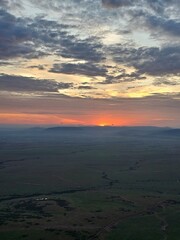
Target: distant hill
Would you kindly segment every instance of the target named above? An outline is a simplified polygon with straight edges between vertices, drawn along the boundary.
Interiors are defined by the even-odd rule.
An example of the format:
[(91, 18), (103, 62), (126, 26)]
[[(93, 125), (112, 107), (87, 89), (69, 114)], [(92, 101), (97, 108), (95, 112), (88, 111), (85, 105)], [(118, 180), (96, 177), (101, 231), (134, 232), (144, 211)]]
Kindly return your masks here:
[(60, 127), (62, 126), (58, 127), (51, 127), (46, 129), (46, 131), (56, 132), (57, 130), (57, 132), (64, 131), (82, 131), (84, 127), (76, 127), (72, 126), (68, 127), (70, 126), (66, 127)]
[(46, 128), (45, 131), (50, 133), (77, 134), (89, 134), (87, 135), (96, 134), (108, 134), (123, 136), (150, 136), (160, 134), (167, 131), (172, 130), (172, 129), (167, 128), (163, 128), (147, 126), (138, 126), (124, 127), (108, 126), (104, 127), (94, 126), (90, 127), (92, 126), (83, 127), (85, 126), (80, 127), (70, 126), (65, 127), (61, 126), (57, 126), (59, 127), (54, 127)]
[(163, 128), (158, 127), (150, 126), (121, 126), (123, 127), (117, 126), (103, 126), (105, 127), (97, 126), (59, 126), (55, 127), (50, 127), (45, 129), (48, 131), (61, 131), (74, 130), (78, 131), (79, 130), (115, 130), (132, 131), (144, 131), (142, 130), (148, 131), (146, 130), (150, 131), (153, 130), (162, 129)]

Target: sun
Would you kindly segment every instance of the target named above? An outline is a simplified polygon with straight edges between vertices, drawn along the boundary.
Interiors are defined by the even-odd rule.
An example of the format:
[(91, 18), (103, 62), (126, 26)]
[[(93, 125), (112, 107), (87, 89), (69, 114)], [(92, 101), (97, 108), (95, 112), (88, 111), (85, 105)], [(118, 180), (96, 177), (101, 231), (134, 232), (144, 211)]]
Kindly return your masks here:
[(102, 127), (104, 127), (108, 125), (104, 123), (100, 123), (99, 126)]

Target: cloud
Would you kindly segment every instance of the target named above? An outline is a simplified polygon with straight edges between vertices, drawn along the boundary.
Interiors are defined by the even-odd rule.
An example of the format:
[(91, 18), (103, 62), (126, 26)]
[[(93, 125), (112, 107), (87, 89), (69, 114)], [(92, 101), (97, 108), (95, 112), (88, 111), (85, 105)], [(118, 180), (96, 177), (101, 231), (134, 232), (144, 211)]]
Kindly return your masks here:
[(39, 70), (45, 70), (47, 68), (43, 65), (34, 65), (27, 67), (32, 69), (36, 68), (35, 69), (37, 68)]
[(154, 85), (157, 86), (166, 85), (173, 86), (180, 85), (180, 82), (170, 80), (166, 79), (158, 79), (154, 81)]
[[(144, 18), (144, 22), (142, 21), (145, 27), (147, 28), (152, 32), (152, 36), (156, 36), (157, 37), (163, 34), (163, 35), (167, 34), (167, 35), (176, 37), (180, 36), (180, 21), (176, 19), (169, 19), (162, 17), (160, 17), (156, 15), (145, 15)], [(140, 25), (142, 25), (141, 22)]]
[(0, 42), (0, 59), (9, 59), (19, 57), (30, 59), (33, 58), (38, 58), (42, 57), (46, 55), (50, 55), (54, 54), (65, 58), (69, 58), (79, 60), (91, 61), (95, 62), (99, 62), (105, 58), (102, 50), (103, 46), (96, 37), (89, 37), (84, 39), (80, 39), (76, 36), (69, 33), (69, 29), (75, 28), (76, 26), (72, 24), (60, 24), (55, 21), (44, 19), (40, 17), (36, 17), (35, 19), (21, 18), (17, 18), (13, 15), (4, 10), (0, 9), (0, 27), (1, 31)]
[(180, 46), (168, 46), (161, 49), (157, 48), (152, 48), (145, 50), (144, 59), (142, 57), (141, 61), (143, 62), (137, 61), (138, 62), (133, 65), (140, 70), (139, 71), (143, 73), (147, 73), (151, 75), (158, 76), (172, 74), (176, 75), (180, 73)]
[(21, 0), (0, 0), (0, 7), (6, 9), (10, 9), (21, 8), (22, 4)]
[(78, 36), (68, 32), (71, 30), (77, 28), (77, 26), (73, 24), (60, 24), (55, 21), (52, 21), (40, 18), (36, 18), (30, 26), (36, 34), (36, 38), (34, 41), (44, 45), (49, 48), (49, 52), (54, 53), (54, 54), (65, 58), (69, 58), (79, 60), (92, 61), (99, 62), (105, 58), (102, 51), (103, 47), (98, 38), (94, 37), (89, 37), (82, 39), (78, 38)]
[(102, 0), (102, 5), (109, 8), (113, 9), (117, 9), (118, 12), (121, 13), (121, 16), (126, 19), (126, 23), (129, 18), (129, 25), (128, 27), (134, 31), (134, 29), (143, 29), (151, 33), (153, 36), (160, 37), (160, 35), (168, 35), (172, 37), (175, 36), (175, 37), (180, 36), (180, 18), (179, 20), (180, 2), (177, 0), (153, 0), (149, 1), (145, 0), (136, 0), (138, 1), (130, 0)]
[(4, 10), (0, 10), (0, 27), (1, 31), (0, 42), (0, 57), (1, 59), (6, 58), (13, 56), (25, 55), (33, 51), (33, 46), (30, 44), (26, 44), (23, 42), (30, 40), (31, 37), (26, 28), (21, 20), (17, 20), (15, 17)]
[(11, 65), (13, 64), (7, 61), (0, 61), (0, 66), (4, 66)]
[(90, 77), (99, 76), (105, 77), (107, 73), (107, 69), (101, 66), (93, 64), (94, 63), (88, 62), (86, 63), (82, 63), (84, 64), (79, 63), (75, 64), (69, 63), (58, 64), (54, 64), (52, 68), (48, 71), (56, 73), (70, 74), (90, 76)]
[[(148, 7), (154, 9), (155, 11), (159, 11), (160, 9), (165, 7), (166, 0), (153, 0), (149, 1), (145, 0), (101, 0), (104, 7), (113, 8), (124, 8), (122, 7), (130, 8), (135, 8), (139, 9)], [(132, 9), (134, 10), (136, 9)]]
[(19, 92), (45, 92), (54, 93), (58, 92), (59, 89), (65, 89), (70, 88), (74, 85), (71, 83), (58, 82), (53, 80), (48, 80), (36, 79), (31, 77), (27, 77), (12, 75), (1, 74), (0, 77), (0, 91)]
[[(39, 97), (29, 96), (27, 99), (26, 96), (10, 95), (2, 95), (1, 97), (0, 112), (5, 114), (6, 113), (22, 114), (27, 114), (27, 117), (31, 118), (33, 114), (37, 114), (46, 115), (48, 114), (49, 118), (49, 123), (47, 120), (47, 124), (51, 123), (51, 119), (55, 116), (59, 115), (65, 118), (78, 119), (86, 123), (90, 124), (97, 123), (98, 119), (101, 119), (102, 115), (113, 120), (119, 120), (121, 125), (121, 119), (124, 120), (125, 125), (131, 123), (131, 125), (141, 124), (146, 125), (158, 124), (153, 122), (153, 119), (172, 119), (172, 115), (174, 120), (173, 122), (165, 122), (166, 126), (179, 126), (180, 113), (179, 110), (179, 101), (171, 96), (156, 95), (139, 99), (135, 98), (129, 99), (128, 98), (112, 99), (107, 100), (105, 99), (92, 99), (68, 98), (63, 96), (59, 96), (55, 98), (50, 96), (46, 97)], [(11, 119), (14, 114), (5, 116), (7, 119)]]
[(115, 62), (120, 63), (122, 63), (126, 65), (135, 67), (139, 73), (143, 74), (146, 73), (155, 76), (159, 76), (171, 74), (175, 74), (176, 75), (180, 73), (180, 47), (179, 45), (175, 46), (168, 46), (161, 48), (153, 47), (149, 48), (141, 47), (143, 48), (138, 48), (126, 47), (123, 45), (116, 45), (109, 50), (113, 53), (111, 53), (114, 57)]
[[(131, 0), (68, 0), (64, 2), (60, 1), (35, 1), (33, 0), (25, 2), (23, 6), (26, 7), (26, 2), (30, 4), (29, 8), (34, 7), (32, 3), (37, 4), (37, 14), (35, 13), (32, 18), (26, 17), (17, 11), (12, 9), (7, 12), (8, 6), (19, 3), (15, 0), (11, 1), (0, 0), (3, 7), (0, 11), (0, 27), (1, 31), (0, 38), (0, 65), (8, 65), (8, 60), (20, 57), (30, 61), (33, 58), (40, 58), (51, 55), (51, 60), (55, 62), (61, 61), (61, 64), (54, 64), (48, 72), (57, 73), (80, 75), (91, 77), (103, 77), (101, 84), (114, 84), (124, 82), (132, 82), (138, 80), (146, 80), (145, 74), (150, 75), (154, 77), (170, 75), (178, 75), (180, 67), (180, 46), (169, 40), (169, 36), (179, 36), (180, 30), (179, 18), (174, 10), (178, 9), (179, 1), (175, 0), (154, 0), (150, 1), (140, 0), (135, 1)], [(158, 40), (160, 33), (167, 43), (161, 47), (138, 47), (128, 44), (132, 35), (139, 29), (142, 31), (142, 42), (144, 42), (144, 33)], [(112, 62), (122, 66), (135, 68), (134, 72), (130, 74), (124, 71), (118, 73), (118, 65), (112, 72), (108, 65)], [(45, 70), (45, 65), (42, 60), (40, 64), (36, 63), (26, 68), (36, 68), (40, 70)], [(50, 10), (46, 15), (37, 15), (46, 8)], [(122, 44), (112, 44), (110, 38), (115, 38), (115, 42), (118, 41)], [(56, 14), (61, 9), (59, 20)], [(49, 16), (54, 12), (56, 16)], [(114, 11), (106, 8), (115, 8)], [(148, 39), (148, 45), (152, 41)], [(90, 21), (92, 26), (87, 25)], [(162, 45), (157, 41), (158, 46)], [(128, 25), (123, 25), (125, 21)], [(101, 31), (105, 34), (101, 36)], [(110, 40), (107, 45), (106, 40)]]
[(131, 6), (133, 1), (131, 0), (102, 0), (102, 4), (106, 7), (114, 8), (119, 7), (127, 6)]
[(88, 90), (95, 89), (97, 88), (87, 85), (88, 86), (82, 85), (78, 86), (78, 89), (83, 90)]
[(73, 59), (82, 60), (88, 61), (99, 62), (105, 58), (102, 51), (103, 47), (103, 45), (99, 43), (98, 43), (96, 38), (89, 38), (82, 40), (78, 39), (75, 37), (66, 35), (66, 37), (62, 38), (60, 41), (59, 51), (58, 49), (56, 52), (56, 54), (61, 56), (65, 58), (69, 58)]
[(171, 9), (177, 7), (175, 8), (179, 8), (180, 7), (179, 0), (153, 0), (149, 1), (145, 0), (101, 0), (103, 5), (106, 7), (116, 8), (121, 7), (128, 7), (145, 8), (150, 8), (150, 9), (155, 11), (156, 12), (163, 13), (166, 8), (171, 7)]
[(0, 27), (1, 31), (0, 40), (0, 59), (9, 59), (18, 57), (27, 58), (37, 58), (46, 55), (47, 53), (37, 48), (36, 44), (32, 41), (36, 40), (37, 34), (32, 28), (28, 26), (28, 21), (27, 19), (17, 18), (13, 15), (2, 9), (0, 9)]
[(145, 80), (146, 78), (147, 77), (140, 75), (142, 74), (138, 72), (134, 72), (130, 74), (126, 73), (127, 72), (123, 69), (122, 69), (120, 74), (119, 74), (116, 76), (114, 76), (108, 75), (104, 81), (98, 83), (103, 84), (115, 84), (125, 82), (132, 82), (138, 80)]
[(1, 7), (7, 7), (7, 5), (8, 1), (6, 0), (0, 0), (0, 3)]

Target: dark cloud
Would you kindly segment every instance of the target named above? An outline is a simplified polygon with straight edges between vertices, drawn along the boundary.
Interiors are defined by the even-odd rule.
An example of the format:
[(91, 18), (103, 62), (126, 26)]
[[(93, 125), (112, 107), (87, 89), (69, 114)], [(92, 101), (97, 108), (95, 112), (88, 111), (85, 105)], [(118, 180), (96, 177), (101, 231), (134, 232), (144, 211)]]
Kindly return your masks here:
[(156, 76), (160, 75), (165, 75), (172, 74), (176, 75), (180, 73), (180, 46), (168, 46), (170, 47), (165, 47), (161, 49), (157, 48), (152, 48), (145, 50), (144, 59), (143, 58), (135, 63), (134, 64), (135, 67), (139, 69), (140, 72), (145, 73)]
[(10, 9), (21, 8), (22, 4), (21, 0), (0, 0), (0, 7), (6, 9)]
[(141, 74), (145, 73), (156, 76), (160, 75), (175, 74), (179, 74), (180, 72), (180, 46), (168, 46), (161, 48), (154, 47), (150, 48), (129, 48), (122, 45), (118, 45), (111, 48), (112, 54), (114, 56), (114, 60), (118, 63), (122, 63), (131, 66), (135, 67)]
[[(0, 59), (9, 59), (19, 57), (31, 59), (32, 58), (38, 58), (49, 54), (49, 53), (42, 50), (42, 44), (43, 38), (42, 29), (40, 28), (38, 29), (33, 26), (32, 22), (33, 20), (24, 18), (18, 18), (4, 10), (5, 9), (0, 9), (0, 27), (1, 31), (0, 38)], [(34, 20), (37, 23), (37, 19)]]
[[(58, 11), (62, 9), (62, 8), (66, 8), (71, 7), (71, 5), (78, 7), (80, 4), (87, 3), (87, 1), (85, 0), (67, 0), (64, 2), (57, 0), (50, 1), (48, 0), (39, 0), (38, 2), (35, 0), (30, 0), (30, 2), (31, 2), (37, 6), (38, 6), (46, 10), (48, 9), (49, 10)], [(95, 1), (97, 0), (92, 0)]]
[(0, 0), (0, 6), (3, 7), (7, 7), (7, 5), (8, 1), (6, 0)]
[(171, 35), (178, 36), (180, 36), (180, 23), (179, 21), (171, 20), (173, 19), (168, 20), (161, 18), (159, 18), (155, 16), (152, 16), (148, 18), (147, 21), (148, 26), (150, 26), (150, 28), (153, 28), (160, 31), (163, 31)]
[(113, 8), (127, 6), (131, 6), (134, 1), (132, 0), (102, 0), (102, 4), (106, 7), (110, 7)]
[(37, 43), (43, 44), (50, 48), (57, 47), (60, 43), (61, 38), (66, 38), (67, 36), (67, 32), (68, 28), (72, 28), (74, 27), (73, 25), (61, 24), (57, 23), (56, 21), (50, 20), (45, 19), (41, 17), (36, 17), (36, 18), (30, 21), (29, 24), (29, 29), (34, 32), (34, 41)]
[(107, 73), (107, 69), (101, 66), (93, 64), (94, 63), (92, 63), (90, 62), (81, 64), (83, 63), (73, 64), (71, 63), (55, 64), (52, 66), (54, 67), (49, 70), (51, 72), (57, 73), (70, 74), (90, 76), (90, 77), (99, 76), (105, 77)]
[(156, 12), (162, 13), (167, 8), (170, 6), (171, 8), (176, 7), (178, 7), (179, 9), (180, 5), (179, 0), (153, 0), (149, 1), (145, 0), (102, 0), (102, 4), (107, 7), (115, 8), (120, 7), (131, 7), (146, 8), (150, 8)]
[(17, 18), (13, 15), (4, 10), (0, 9), (0, 27), (1, 31), (0, 38), (0, 59), (9, 59), (17, 57), (30, 58), (38, 58), (48, 54), (43, 51), (38, 49), (35, 43), (34, 42), (38, 35), (37, 34), (28, 24), (28, 20), (27, 19)]
[(3, 66), (12, 65), (12, 63), (7, 61), (0, 61), (0, 66)]
[(27, 44), (23, 43), (31, 39), (29, 32), (27, 30), (23, 21), (19, 20), (15, 17), (4, 10), (0, 10), (0, 27), (1, 31), (0, 40), (0, 59), (7, 58), (12, 56), (16, 56), (25, 55), (31, 52), (32, 52), (33, 47), (31, 44)]
[(53, 52), (56, 55), (63, 56), (61, 57), (81, 60), (98, 62), (104, 59), (103, 50), (102, 52), (103, 46), (96, 37), (89, 37), (84, 39), (80, 39), (75, 35), (69, 34), (69, 30), (77, 27), (77, 26), (73, 24), (67, 25), (69, 24), (58, 24), (57, 22), (53, 21), (46, 20), (41, 18), (36, 18), (32, 24), (30, 26), (36, 33), (36, 41), (50, 49), (51, 53)]
[(93, 87), (88, 85), (87, 86), (83, 85), (82, 85), (78, 87), (78, 89), (82, 90), (86, 90), (97, 89)]
[(98, 83), (103, 84), (114, 84), (124, 82), (132, 82), (138, 80), (143, 80), (147, 78), (143, 76), (142, 77), (141, 73), (137, 72), (134, 72), (130, 74), (126, 73), (125, 69), (122, 69), (118, 75), (116, 76), (114, 76), (108, 75), (104, 81)]
[(58, 92), (58, 89), (65, 89), (70, 88), (72, 87), (72, 83), (67, 83), (59, 82), (52, 80), (47, 80), (37, 79), (30, 77), (26, 77), (13, 75), (9, 75), (1, 74), (0, 77), (0, 91), (19, 92), (50, 92), (48, 93)]
[[(175, 37), (179, 37), (180, 35), (180, 20), (178, 15), (177, 17), (177, 11), (180, 11), (180, 2), (175, 1), (177, 0), (163, 1), (161, 0), (157, 1), (153, 0), (155, 1), (149, 1), (147, 7), (148, 8), (143, 8), (140, 10), (136, 10), (132, 11), (132, 17), (133, 15), (132, 21), (134, 21), (134, 24), (131, 22), (133, 27), (134, 25), (139, 26), (139, 28), (145, 29), (150, 32), (151, 35), (156, 39), (160, 38), (163, 36)], [(147, 4), (143, 5), (141, 6), (147, 6), (145, 5)], [(151, 11), (154, 10), (154, 12)]]
[(131, 6), (133, 2), (132, 0), (102, 0), (102, 4), (106, 7), (114, 8), (119, 7), (127, 6)]
[(39, 70), (45, 70), (47, 68), (43, 65), (34, 65), (27, 67), (32, 69), (36, 68), (35, 69), (37, 68)]
[(155, 80), (154, 83), (155, 86), (159, 86), (164, 85), (173, 86), (180, 85), (180, 82), (170, 80), (166, 79), (157, 79), (159, 80)]
[(27, 19), (17, 18), (13, 15), (4, 10), (0, 9), (0, 27), (1, 31), (0, 40), (0, 59), (8, 59), (18, 57), (28, 58), (29, 59), (34, 58), (38, 58), (42, 57), (46, 55), (54, 54), (66, 58), (71, 58), (79, 60), (91, 61), (95, 62), (99, 62), (104, 59), (103, 53), (102, 51), (103, 45), (99, 43), (98, 39), (94, 37), (87, 38), (83, 40), (74, 35), (68, 33), (68, 30), (73, 28), (76, 26), (72, 24), (59, 24), (55, 21), (47, 20), (38, 17), (34, 19)]
[(68, 36), (68, 35), (60, 40), (60, 49), (56, 51), (56, 54), (60, 55), (65, 58), (71, 58), (75, 59), (88, 61), (99, 62), (104, 59), (104, 56), (102, 51), (103, 47), (103, 45), (97, 42), (98, 41), (94, 38), (89, 38), (82, 40), (80, 40), (78, 39), (73, 36)]
[[(140, 29), (145, 29), (151, 32), (152, 36), (161, 37), (159, 36), (167, 34), (170, 36), (180, 36), (180, 22), (179, 18), (180, 4), (180, 0), (153, 0), (149, 1), (145, 0), (136, 0), (138, 1), (130, 0), (102, 0), (102, 4), (107, 7), (117, 9), (115, 8), (120, 8), (119, 10), (122, 14), (123, 17), (127, 17), (130, 19), (129, 24), (131, 29), (134, 30), (134, 27)], [(126, 9), (121, 10), (122, 7), (126, 7)]]

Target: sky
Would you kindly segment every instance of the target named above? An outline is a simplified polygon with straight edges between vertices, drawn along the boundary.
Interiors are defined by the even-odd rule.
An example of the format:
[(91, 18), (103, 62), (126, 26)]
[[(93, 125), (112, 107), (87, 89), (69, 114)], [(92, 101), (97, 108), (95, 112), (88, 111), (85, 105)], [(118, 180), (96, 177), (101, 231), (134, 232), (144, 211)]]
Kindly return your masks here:
[(55, 125), (63, 125), (136, 126), (159, 126), (180, 127), (180, 0), (45, 0), (0, 0), (0, 124)]

